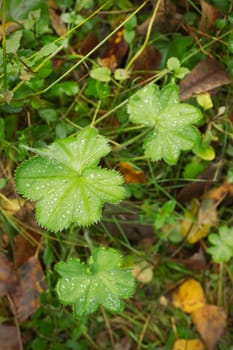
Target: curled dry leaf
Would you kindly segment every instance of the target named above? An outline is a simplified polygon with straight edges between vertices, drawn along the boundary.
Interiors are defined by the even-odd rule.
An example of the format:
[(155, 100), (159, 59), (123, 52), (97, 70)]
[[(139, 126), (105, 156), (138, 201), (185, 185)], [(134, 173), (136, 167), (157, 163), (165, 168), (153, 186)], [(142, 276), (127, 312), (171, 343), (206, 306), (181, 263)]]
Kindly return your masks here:
[(132, 166), (130, 163), (126, 162), (120, 162), (119, 168), (120, 172), (124, 177), (125, 182), (128, 183), (145, 183), (146, 181), (145, 173), (141, 170), (139, 170)]
[(231, 82), (231, 78), (224, 68), (217, 60), (208, 58), (206, 60), (200, 61), (186, 77), (181, 81), (179, 86), (180, 88), (180, 98), (182, 101), (190, 98), (195, 95), (201, 94), (212, 90)]
[(177, 339), (172, 349), (173, 350), (204, 350), (204, 345), (200, 339), (188, 339), (190, 340), (182, 339)]
[(206, 304), (206, 300), (205, 297), (204, 292), (199, 282), (193, 279), (188, 279), (180, 285), (178, 287), (172, 294), (172, 302), (174, 306), (181, 308), (184, 312), (191, 313), (198, 309)]
[(221, 337), (226, 326), (226, 315), (224, 311), (219, 307), (212, 305), (207, 304), (202, 307), (193, 311), (191, 315), (192, 320), (206, 345), (209, 350), (213, 350), (215, 345), (219, 339)]

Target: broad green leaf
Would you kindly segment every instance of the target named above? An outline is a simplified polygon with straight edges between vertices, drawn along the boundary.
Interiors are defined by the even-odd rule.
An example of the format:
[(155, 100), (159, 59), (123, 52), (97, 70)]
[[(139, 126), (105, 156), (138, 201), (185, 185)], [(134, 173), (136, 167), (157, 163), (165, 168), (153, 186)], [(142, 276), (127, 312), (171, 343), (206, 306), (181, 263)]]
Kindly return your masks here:
[(129, 99), (128, 108), (129, 117), (132, 122), (143, 125), (153, 127), (153, 131), (149, 134), (144, 143), (145, 155), (149, 157), (153, 160), (158, 160), (163, 159), (169, 164), (175, 164), (179, 157), (181, 150), (191, 150), (199, 140), (199, 133), (196, 128), (192, 125), (202, 118), (201, 112), (198, 109), (191, 105), (179, 102), (179, 95), (177, 86), (173, 84), (169, 84), (160, 91), (156, 85), (147, 85)]
[(219, 234), (210, 234), (208, 238), (209, 242), (213, 245), (211, 247), (207, 249), (207, 252), (212, 255), (213, 261), (218, 262), (216, 263), (227, 262), (233, 257), (233, 227), (229, 228), (225, 226), (223, 226), (219, 228)]
[(93, 68), (90, 72), (90, 76), (94, 79), (103, 82), (109, 82), (111, 79), (111, 70), (109, 68), (105, 67), (99, 67), (94, 69)]
[(87, 264), (82, 263), (79, 259), (68, 260), (68, 263), (60, 262), (54, 267), (61, 276), (57, 284), (56, 289), (59, 300), (66, 305), (72, 305), (73, 310), (76, 317), (84, 316), (93, 312), (101, 305), (112, 311), (117, 312), (122, 311), (124, 304), (122, 300), (133, 295), (135, 288), (135, 284), (133, 276), (129, 268), (120, 268), (122, 260), (121, 256), (118, 251), (110, 248), (110, 249), (99, 248), (94, 250), (92, 255)]
[(34, 201), (39, 201), (36, 205), (36, 217), (39, 224), (52, 231), (58, 231), (68, 227), (73, 223), (83, 226), (87, 226), (96, 222), (100, 219), (102, 209), (104, 202), (117, 203), (123, 198), (125, 193), (124, 189), (120, 186), (123, 182), (122, 177), (114, 170), (103, 169), (97, 166), (99, 159), (110, 152), (110, 148), (105, 138), (99, 135), (97, 130), (88, 126), (78, 133), (77, 137), (73, 138), (61, 139), (42, 150), (36, 150), (37, 156), (24, 162), (16, 171), (16, 187), (19, 193), (28, 198)]
[(14, 33), (12, 33), (10, 37), (6, 40), (6, 52), (9, 53), (16, 53), (20, 46), (20, 42), (22, 35), (22, 31), (19, 31), (19, 30)]

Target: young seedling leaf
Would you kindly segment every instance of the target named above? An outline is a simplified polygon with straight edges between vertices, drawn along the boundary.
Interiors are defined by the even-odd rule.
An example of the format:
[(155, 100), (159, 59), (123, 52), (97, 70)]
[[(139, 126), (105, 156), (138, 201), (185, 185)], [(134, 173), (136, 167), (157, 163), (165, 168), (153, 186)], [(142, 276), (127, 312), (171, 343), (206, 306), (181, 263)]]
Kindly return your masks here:
[(99, 249), (94, 249), (93, 254), (90, 258), (87, 264), (82, 263), (79, 259), (73, 259), (66, 262), (59, 262), (55, 268), (62, 277), (58, 281), (56, 289), (59, 300), (66, 305), (72, 305), (75, 317), (80, 317), (92, 313), (101, 305), (112, 311), (117, 312), (122, 311), (124, 307), (123, 299), (128, 298), (133, 295), (135, 288), (135, 281), (129, 268), (120, 268), (122, 260), (121, 256), (118, 251), (113, 249), (97, 248)]
[(80, 131), (76, 137), (63, 139), (57, 141), (43, 150), (37, 151), (38, 155), (31, 159), (24, 162), (16, 171), (16, 187), (19, 193), (31, 200), (38, 201), (36, 208), (36, 217), (39, 224), (52, 231), (58, 231), (69, 227), (71, 223), (75, 223), (81, 226), (87, 226), (96, 222), (100, 219), (102, 209), (104, 202), (117, 203), (124, 197), (124, 189), (120, 186), (123, 182), (123, 178), (114, 170), (103, 169), (97, 165), (100, 158), (110, 152), (110, 148), (105, 137), (98, 135), (98, 130), (88, 127)]
[(214, 262), (219, 263), (223, 262), (227, 262), (232, 258), (233, 254), (233, 228), (229, 228), (225, 226), (223, 226), (219, 228), (219, 234), (210, 234), (208, 238), (209, 242), (213, 245), (207, 249), (208, 253), (212, 255), (212, 258)]
[(153, 127), (153, 131), (149, 134), (144, 143), (145, 155), (149, 157), (154, 161), (163, 159), (169, 164), (175, 164), (179, 157), (181, 150), (189, 150), (193, 148), (200, 138), (198, 130), (192, 125), (202, 118), (201, 112), (193, 106), (188, 104), (180, 103), (177, 85), (171, 84), (165, 87), (160, 91), (156, 85), (148, 85), (130, 98), (128, 105), (128, 111), (130, 120), (137, 124), (143, 124), (146, 126)]

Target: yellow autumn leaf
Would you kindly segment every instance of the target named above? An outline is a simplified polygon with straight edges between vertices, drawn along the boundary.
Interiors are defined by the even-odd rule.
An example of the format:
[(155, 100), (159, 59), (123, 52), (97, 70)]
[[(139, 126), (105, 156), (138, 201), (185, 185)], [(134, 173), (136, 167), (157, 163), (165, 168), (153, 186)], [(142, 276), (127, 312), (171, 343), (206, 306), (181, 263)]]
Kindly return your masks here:
[(204, 346), (201, 340), (199, 339), (192, 339), (188, 340), (184, 339), (177, 339), (172, 349), (173, 350), (204, 350)]
[(188, 279), (180, 285), (178, 287), (172, 294), (172, 301), (173, 305), (183, 310), (184, 312), (191, 313), (198, 309), (206, 304), (206, 300), (205, 297), (204, 292), (199, 282), (195, 280), (190, 278), (191, 279)]
[(197, 242), (201, 239), (207, 236), (211, 227), (212, 226), (213, 226), (212, 222), (201, 222), (198, 218), (202, 210), (203, 210), (200, 204), (197, 200), (193, 200), (191, 203), (191, 209), (186, 211), (185, 213), (185, 217), (181, 224), (181, 229), (182, 235), (186, 238), (188, 242), (193, 244)]
[(213, 103), (210, 95), (207, 91), (206, 93), (201, 94), (197, 96), (197, 100), (198, 104), (206, 110), (209, 109), (213, 108)]

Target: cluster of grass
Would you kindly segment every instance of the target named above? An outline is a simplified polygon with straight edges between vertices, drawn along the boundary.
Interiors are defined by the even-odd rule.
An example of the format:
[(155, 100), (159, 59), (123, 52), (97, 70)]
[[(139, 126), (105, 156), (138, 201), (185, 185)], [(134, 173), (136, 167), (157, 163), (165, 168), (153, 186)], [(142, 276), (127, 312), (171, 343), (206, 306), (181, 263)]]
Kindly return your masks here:
[[(206, 254), (205, 269), (192, 268), (190, 257), (201, 249), (206, 252), (208, 239), (190, 245), (181, 235), (181, 225), (189, 204), (177, 201), (177, 196), (182, 188), (212, 166), (214, 173), (206, 182), (217, 188), (226, 178), (232, 183), (232, 85), (221, 86), (212, 97), (213, 107), (206, 110), (200, 106), (204, 117), (198, 126), (209, 148), (216, 155), (210, 158), (193, 152), (183, 152), (175, 165), (169, 165), (162, 160), (154, 162), (145, 156), (142, 143), (149, 130), (130, 122), (126, 108), (129, 98), (143, 86), (154, 81), (162, 88), (171, 83), (178, 85), (181, 78), (208, 55), (217, 59), (231, 75), (233, 71), (233, 41), (231, 5), (227, 0), (212, 2), (219, 8), (220, 16), (207, 35), (198, 33), (197, 29), (202, 14), (199, 1), (176, 1), (177, 8), (183, 17), (183, 26), (169, 24), (165, 31), (155, 20), (164, 1), (84, 1), (60, 0), (48, 2), (43, 0), (18, 2), (2, 0), (2, 48), (0, 52), (1, 72), (0, 108), (1, 112), (0, 123), (1, 164), (0, 173), (1, 198), (0, 229), (5, 234), (0, 234), (0, 250), (10, 257), (14, 256), (16, 235), (21, 234), (30, 239), (36, 236), (39, 243), (36, 251), (44, 268), (48, 290), (41, 294), (41, 306), (30, 318), (19, 325), (27, 340), (26, 349), (40, 350), (97, 349), (130, 349), (171, 350), (176, 338), (196, 338), (197, 333), (188, 316), (168, 303), (164, 303), (161, 297), (169, 295), (169, 289), (184, 278), (191, 276), (201, 281), (206, 291), (206, 296), (210, 303), (223, 305), (229, 317), (228, 329), (218, 344), (220, 350), (230, 349), (232, 342), (232, 309), (231, 304), (233, 264), (230, 260), (225, 267), (212, 263), (211, 256)], [(118, 205), (105, 205), (101, 222), (85, 229), (73, 225), (69, 229), (53, 234), (36, 226), (32, 207), (24, 207), (24, 216), (13, 208), (14, 199), (18, 197), (14, 187), (14, 171), (20, 163), (32, 156), (31, 149), (43, 147), (57, 140), (76, 135), (83, 127), (93, 125), (110, 140), (113, 151), (102, 160), (103, 167), (119, 170), (121, 162), (128, 162), (145, 174), (145, 181), (124, 184), (127, 198)], [(54, 264), (69, 257), (78, 257), (85, 261), (90, 254), (89, 245), (117, 248), (125, 257), (125, 266), (147, 262), (154, 273), (148, 284), (139, 281), (135, 295), (127, 301), (125, 310), (117, 315), (102, 308), (89, 317), (79, 320), (75, 319), (70, 308), (61, 306), (54, 290), (58, 277), (54, 271)], [(218, 206), (218, 225), (232, 225), (232, 197)], [(138, 64), (150, 68), (133, 70), (134, 65), (140, 55), (150, 45), (159, 51), (157, 68), (152, 64), (150, 55)], [(110, 63), (112, 58), (117, 66), (114, 70), (100, 68), (104, 58)], [(116, 48), (116, 35), (124, 28), (124, 35)], [(10, 318), (2, 301), (0, 305), (5, 319)], [(125, 42), (128, 48), (122, 57), (117, 57)], [(190, 103), (197, 106), (196, 98), (191, 98)], [(139, 33), (145, 23), (144, 34)], [(189, 35), (183, 28), (191, 29)], [(176, 67), (177, 60), (182, 69)], [(171, 57), (170, 66), (166, 64)]]

